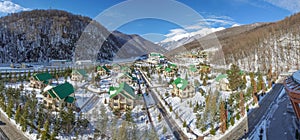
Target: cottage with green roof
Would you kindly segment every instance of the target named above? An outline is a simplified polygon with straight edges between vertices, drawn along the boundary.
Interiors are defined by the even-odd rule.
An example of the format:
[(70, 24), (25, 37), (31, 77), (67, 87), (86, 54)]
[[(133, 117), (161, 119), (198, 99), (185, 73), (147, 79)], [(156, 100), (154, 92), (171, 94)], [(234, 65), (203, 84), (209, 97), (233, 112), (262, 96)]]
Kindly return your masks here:
[(190, 65), (189, 68), (189, 72), (191, 76), (195, 76), (197, 74), (198, 70), (195, 65)]
[(105, 66), (98, 66), (97, 69), (97, 75), (101, 76), (108, 75), (110, 74), (110, 70), (104, 65)]
[(224, 91), (230, 91), (231, 89), (229, 87), (229, 82), (227, 78), (228, 78), (227, 74), (221, 74), (219, 75), (215, 78), (216, 83), (217, 82), (218, 82), (217, 87), (217, 89)]
[(169, 77), (174, 77), (176, 71), (173, 69), (169, 67), (166, 67), (163, 72), (164, 76)]
[(51, 74), (47, 73), (37, 73), (35, 74), (31, 77), (30, 77), (29, 81), (30, 79), (30, 87), (35, 88), (41, 89), (45, 87), (52, 82), (50, 80), (53, 78)]
[(160, 64), (156, 66), (156, 70), (158, 73), (162, 73), (164, 66)]
[(153, 64), (157, 64), (161, 62), (161, 60), (165, 60), (165, 56), (163, 56), (163, 55), (159, 53), (152, 52), (148, 54), (148, 59), (147, 60), (148, 62)]
[(173, 88), (172, 93), (173, 96), (177, 96), (181, 98), (185, 98), (192, 97), (195, 95), (195, 91), (194, 87), (189, 84), (188, 81), (179, 77), (173, 81), (172, 84)]
[(73, 70), (71, 74), (71, 80), (74, 81), (81, 81), (85, 80), (88, 76), (85, 70), (83, 69), (79, 69), (81, 70)]
[(73, 107), (75, 100), (74, 88), (70, 83), (66, 82), (66, 83), (58, 85), (59, 86), (54, 87), (49, 89), (44, 92), (44, 100), (45, 106), (46, 106), (52, 109), (56, 109), (56, 110), (60, 108), (61, 107)]
[(110, 107), (114, 110), (120, 110), (133, 109), (133, 108), (135, 104), (136, 97), (134, 89), (126, 83), (124, 82), (120, 84), (119, 87), (110, 87), (109, 90), (110, 104), (109, 102)]
[(129, 84), (133, 84), (135, 80), (136, 82), (137, 80), (138, 79), (131, 74), (132, 73), (126, 72), (124, 73), (120, 73), (117, 77), (117, 82), (120, 83), (124, 82)]

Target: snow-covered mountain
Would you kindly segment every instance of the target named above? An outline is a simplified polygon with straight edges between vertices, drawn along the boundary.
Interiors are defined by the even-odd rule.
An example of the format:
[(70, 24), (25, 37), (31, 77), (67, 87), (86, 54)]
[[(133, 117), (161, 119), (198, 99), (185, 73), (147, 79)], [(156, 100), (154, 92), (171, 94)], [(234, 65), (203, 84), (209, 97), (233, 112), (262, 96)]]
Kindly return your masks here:
[(224, 27), (221, 27), (217, 28), (204, 28), (200, 30), (192, 32), (188, 32), (182, 29), (183, 30), (179, 29), (181, 30), (176, 34), (167, 35), (167, 38), (163, 40), (162, 41), (157, 43), (159, 45), (168, 50), (172, 50), (177, 48), (183, 45), (193, 41), (211, 33), (225, 29)]
[(56, 10), (33, 10), (10, 14), (7, 16), (0, 18), (0, 63), (40, 62), (46, 62), (53, 59), (83, 60), (87, 59), (100, 60), (108, 59), (110, 60), (118, 54), (120, 49), (125, 46), (129, 46), (124, 53), (128, 56), (139, 56), (154, 50), (163, 51), (160, 47), (136, 35), (133, 38), (131, 35), (121, 34), (122, 33), (116, 34), (110, 32), (98, 22), (91, 19), (90, 18), (72, 14), (64, 11)]
[(214, 35), (210, 34), (203, 37), (195, 41), (190, 42), (181, 46), (174, 50), (167, 53), (170, 55), (175, 55), (179, 53), (185, 53), (182, 51), (188, 52), (194, 50), (202, 50), (203, 48), (201, 43), (206, 43), (205, 45), (209, 46), (208, 42), (213, 42), (214, 38), (213, 35), (217, 37), (220, 44), (227, 64), (234, 63), (239, 65), (242, 69), (250, 71), (257, 71), (266, 72), (271, 69), (278, 74), (282, 72), (286, 72), (292, 69), (300, 69), (300, 27), (300, 13), (298, 13), (277, 22), (267, 23), (258, 23), (230, 28), (220, 31), (214, 33)]

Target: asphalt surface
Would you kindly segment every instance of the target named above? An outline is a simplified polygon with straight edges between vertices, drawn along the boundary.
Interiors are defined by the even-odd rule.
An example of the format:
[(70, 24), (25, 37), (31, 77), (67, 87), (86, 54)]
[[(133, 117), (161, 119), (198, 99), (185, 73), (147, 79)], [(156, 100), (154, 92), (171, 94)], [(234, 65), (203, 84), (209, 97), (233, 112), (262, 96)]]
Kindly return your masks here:
[(256, 125), (262, 120), (264, 115), (267, 113), (269, 108), (271, 108), (271, 103), (276, 100), (276, 99), (281, 92), (281, 91), (283, 88), (283, 84), (276, 84), (269, 93), (265, 95), (265, 96), (260, 103), (258, 108), (253, 109), (248, 115), (248, 116), (241, 121), (238, 125), (229, 132), (228, 132), (220, 139), (225, 140), (235, 140), (249, 137), (249, 136), (253, 130), (254, 131)]
[(0, 111), (0, 118), (1, 122), (0, 129), (2, 129), (6, 136), (11, 140), (27, 140), (29, 139), (25, 136), (24, 136), (23, 132), (20, 132), (22, 131), (18, 129), (8, 120), (10, 119), (6, 118)]
[(281, 92), (281, 91), (283, 88), (283, 84), (275, 84), (271, 91), (267, 94), (265, 96), (261, 102), (260, 101), (259, 107), (252, 110), (248, 116), (248, 133), (243, 137), (248, 137), (251, 132), (255, 129), (255, 127), (260, 121), (263, 117), (268, 111), (269, 108), (271, 108), (271, 103), (276, 100), (276, 99)]
[(176, 124), (176, 122), (168, 115), (166, 110), (158, 99), (158, 98), (155, 93), (154, 95), (151, 88), (152, 86), (150, 82), (149, 84), (149, 81), (145, 75), (140, 71), (141, 74), (144, 80), (150, 88), (150, 93), (154, 101), (158, 108), (168, 125), (171, 129), (176, 139), (179, 140), (184, 139), (182, 140), (188, 139), (181, 130)]
[(293, 117), (295, 117), (294, 113), (292, 112), (288, 112), (288, 108), (287, 107), (290, 102), (290, 101), (286, 94), (282, 97), (282, 101), (278, 103), (279, 106), (278, 106), (271, 119), (270, 117), (270, 122), (269, 126), (267, 130), (267, 139), (274, 140), (278, 139), (281, 140), (291, 140), (295, 138), (295, 129), (293, 126)]
[(151, 94), (158, 108), (162, 115), (165, 119), (168, 125), (171, 129), (173, 133), (176, 138), (176, 139), (180, 140), (181, 139), (187, 139), (187, 138), (181, 130), (176, 124), (176, 123), (167, 113), (166, 109), (162, 106), (160, 101), (157, 99), (156, 95), (153, 94), (153, 92), (149, 93)]

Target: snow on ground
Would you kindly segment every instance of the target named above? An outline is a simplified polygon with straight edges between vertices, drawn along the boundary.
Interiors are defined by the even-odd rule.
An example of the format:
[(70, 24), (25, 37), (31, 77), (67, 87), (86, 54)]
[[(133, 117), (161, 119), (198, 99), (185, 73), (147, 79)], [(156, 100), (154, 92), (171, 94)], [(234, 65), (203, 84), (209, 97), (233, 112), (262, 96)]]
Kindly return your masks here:
[(93, 93), (90, 92), (84, 89), (78, 89), (75, 93), (76, 102), (77, 106), (81, 108), (84, 104), (85, 103), (92, 97)]
[(286, 94), (286, 92), (284, 88), (279, 95), (277, 99), (278, 100)]
[(224, 134), (221, 134), (220, 131), (216, 131), (216, 135), (215, 136), (207, 137), (207, 139), (218, 139), (222, 138), (222, 136), (226, 135), (226, 134), (231, 132), (234, 128), (238, 126), (238, 124), (242, 122), (243, 119), (247, 119), (246, 116), (246, 115), (242, 117), (238, 120), (235, 118), (235, 122), (233, 126), (230, 125), (228, 129), (226, 130)]
[[(156, 107), (153, 107), (149, 109), (150, 115), (151, 113), (151, 118), (153, 122), (154, 126), (156, 132), (159, 137), (159, 139), (174, 139), (174, 140), (176, 139), (173, 134), (171, 130), (168, 126), (165, 120), (164, 120), (162, 115)], [(159, 119), (159, 114), (161, 118), (161, 120), (159, 120)]]
[[(167, 91), (170, 95), (170, 90), (171, 89), (167, 90), (164, 88), (158, 88), (156, 92), (155, 93), (161, 96), (167, 103), (167, 106), (161, 98), (161, 97), (158, 97), (160, 101), (166, 109), (167, 111), (177, 124), (187, 136), (190, 136), (190, 138), (194, 138), (196, 136), (189, 134), (191, 133), (187, 133), (186, 129), (183, 129), (183, 127), (180, 127), (183, 125), (183, 121), (186, 121), (188, 126), (194, 131), (195, 130), (197, 130), (195, 125), (196, 119), (195, 113), (193, 113), (193, 108), (197, 103), (199, 104), (203, 104), (205, 101), (205, 99), (198, 91), (194, 97), (186, 99), (181, 99), (178, 97), (172, 97), (170, 96), (166, 97), (165, 94)], [(198, 131), (195, 131), (198, 135), (202, 135), (203, 134)], [(172, 112), (170, 112), (169, 107), (169, 105), (172, 106)], [(193, 103), (192, 104), (192, 109), (190, 106), (189, 102)], [(177, 113), (178, 117), (177, 119), (176, 115)]]
[[(161, 113), (158, 109), (150, 93), (147, 97), (147, 95), (144, 95), (145, 102), (151, 117), (151, 119), (153, 122), (154, 127), (155, 131), (159, 137), (159, 139), (175, 139), (175, 138), (171, 130), (164, 119), (163, 115)], [(159, 114), (160, 116), (160, 120), (158, 119)]]
[[(266, 124), (267, 124), (266, 120), (263, 120), (260, 124), (260, 125), (256, 127), (255, 131), (249, 139), (252, 140), (258, 140), (260, 139), (260, 135), (262, 135), (262, 140), (267, 140), (266, 131)], [(262, 134), (261, 132), (262, 130)]]

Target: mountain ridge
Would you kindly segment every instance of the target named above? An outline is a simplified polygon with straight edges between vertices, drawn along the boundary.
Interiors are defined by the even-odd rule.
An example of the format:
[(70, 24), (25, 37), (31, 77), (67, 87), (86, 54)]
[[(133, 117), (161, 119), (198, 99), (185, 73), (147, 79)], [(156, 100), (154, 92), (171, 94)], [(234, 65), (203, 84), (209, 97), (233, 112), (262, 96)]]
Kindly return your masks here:
[[(134, 38), (121, 38), (129, 35), (124, 34), (121, 36), (117, 36), (116, 34), (112, 33), (99, 23), (91, 18), (79, 15), (75, 15), (65, 11), (59, 10), (33, 10), (31, 11), (24, 11), (17, 13), (10, 14), (0, 18), (0, 63), (10, 63), (33, 62), (47, 62), (52, 59), (67, 59), (71, 60), (90, 59), (89, 55), (93, 57), (92, 60), (104, 60), (106, 59), (111, 60), (125, 44), (130, 44), (129, 50), (128, 54), (136, 56), (141, 55), (141, 52), (148, 53), (147, 50), (143, 50), (145, 43), (155, 50), (160, 47), (144, 39), (139, 36), (135, 36)], [(80, 53), (78, 59), (73, 59), (79, 55), (75, 53)]]
[(247, 25), (240, 26), (227, 29), (217, 32), (210, 34), (195, 41), (183, 45), (177, 49), (168, 52), (169, 55), (175, 55), (179, 53), (183, 50), (189, 51), (194, 50), (203, 50), (203, 42), (207, 47), (209, 44), (217, 39), (219, 43), (225, 58), (226, 64), (234, 63), (239, 64), (241, 68), (251, 71), (262, 71), (266, 72), (273, 67), (273, 71), (275, 71), (278, 73), (289, 70), (292, 68), (299, 69), (299, 61), (300, 49), (299, 45), (300, 35), (299, 33), (300, 29), (300, 13), (298, 13), (276, 22), (258, 23)]

